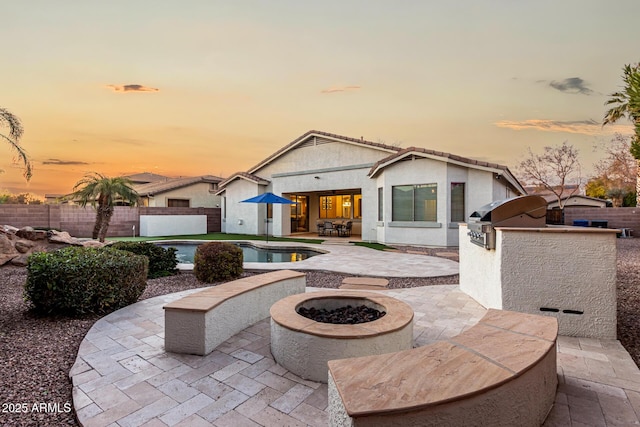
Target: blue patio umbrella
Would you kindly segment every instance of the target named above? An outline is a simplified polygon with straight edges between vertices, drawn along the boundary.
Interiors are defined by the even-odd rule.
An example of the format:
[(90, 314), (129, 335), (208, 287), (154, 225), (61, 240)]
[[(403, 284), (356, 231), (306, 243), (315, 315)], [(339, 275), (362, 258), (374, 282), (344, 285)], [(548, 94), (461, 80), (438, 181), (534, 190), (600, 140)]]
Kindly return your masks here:
[[(258, 203), (267, 204), (267, 212), (268, 210), (268, 204), (293, 204), (297, 203), (290, 200), (276, 195), (270, 192), (266, 192), (257, 196), (241, 201), (241, 203)], [(266, 240), (268, 243), (268, 219), (266, 222)]]

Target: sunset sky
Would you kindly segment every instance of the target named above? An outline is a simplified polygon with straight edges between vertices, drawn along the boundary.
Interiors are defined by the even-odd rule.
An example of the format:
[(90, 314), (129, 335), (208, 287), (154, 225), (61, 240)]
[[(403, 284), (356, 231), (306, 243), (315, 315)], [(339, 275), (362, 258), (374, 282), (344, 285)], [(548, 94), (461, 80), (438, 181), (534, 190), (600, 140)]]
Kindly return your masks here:
[(300, 0), (226, 1), (204, 0), (161, 1), (1, 0), (3, 50), (0, 69), (0, 105), (21, 118), (26, 132), (21, 142), (34, 163), (34, 178), (26, 184), (7, 144), (0, 141), (0, 192), (67, 193), (86, 172), (120, 175), (147, 171), (170, 176), (225, 175), (249, 168), (310, 129), (403, 146), (418, 146), (500, 163), (513, 169), (529, 147), (535, 151), (567, 141), (579, 148), (586, 173), (604, 153), (592, 150), (596, 143), (610, 140), (614, 131), (631, 133), (630, 124), (601, 128), (607, 96), (621, 88), (622, 66), (640, 61), (640, 0), (436, 1), (310, 1)]

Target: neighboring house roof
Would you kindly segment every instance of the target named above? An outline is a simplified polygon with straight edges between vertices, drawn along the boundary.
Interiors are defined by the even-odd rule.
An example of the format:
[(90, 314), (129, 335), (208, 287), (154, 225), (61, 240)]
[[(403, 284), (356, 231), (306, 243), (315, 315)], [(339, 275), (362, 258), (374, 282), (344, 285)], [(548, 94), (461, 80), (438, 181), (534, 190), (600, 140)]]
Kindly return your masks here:
[(222, 178), (210, 175), (203, 175), (205, 176), (190, 177), (174, 178), (159, 182), (155, 182), (146, 184), (136, 185), (135, 189), (141, 197), (152, 196), (185, 187), (202, 182), (207, 183), (221, 183)]
[[(590, 201), (606, 206), (611, 204), (611, 202), (604, 199), (596, 198), (584, 195), (576, 194), (569, 194), (567, 195), (562, 195), (561, 200), (565, 201), (571, 199), (579, 199), (583, 200)], [(558, 203), (558, 198), (553, 194), (545, 194), (541, 195), (549, 204)], [(573, 203), (572, 206), (576, 206)]]
[(343, 142), (370, 147), (391, 153), (400, 151), (401, 148), (385, 144), (364, 140), (363, 138), (359, 139), (320, 131), (314, 130), (310, 130), (259, 163), (248, 170), (250, 174), (254, 173), (286, 153), (300, 145), (315, 137), (319, 137), (326, 140), (338, 142)]
[(225, 191), (225, 187), (231, 182), (238, 179), (243, 179), (247, 181), (252, 182), (259, 185), (267, 185), (271, 182), (256, 175), (244, 172), (237, 172), (232, 175), (219, 183), (219, 191), (215, 194), (220, 194)]
[[(533, 195), (537, 195), (545, 198), (548, 202), (557, 201), (557, 196), (550, 190), (546, 188), (542, 188), (533, 186), (528, 186), (524, 188), (527, 189), (529, 194)], [(564, 188), (560, 195), (561, 200), (565, 200), (573, 196), (577, 196), (588, 197), (580, 194), (580, 190), (579, 186), (571, 184), (567, 184)], [(560, 187), (555, 187), (556, 192), (560, 190)]]
[(488, 170), (503, 176), (511, 184), (522, 194), (528, 194), (524, 188), (510, 171), (507, 166), (464, 157), (448, 153), (417, 147), (408, 147), (397, 152), (375, 163), (367, 174), (371, 177), (376, 176), (381, 170), (390, 165), (400, 161), (417, 157), (430, 158), (458, 165), (477, 169)]
[(144, 184), (165, 181), (173, 179), (169, 177), (157, 174), (146, 172), (142, 172), (144, 173), (139, 173), (130, 175), (122, 176), (130, 180), (135, 184)]

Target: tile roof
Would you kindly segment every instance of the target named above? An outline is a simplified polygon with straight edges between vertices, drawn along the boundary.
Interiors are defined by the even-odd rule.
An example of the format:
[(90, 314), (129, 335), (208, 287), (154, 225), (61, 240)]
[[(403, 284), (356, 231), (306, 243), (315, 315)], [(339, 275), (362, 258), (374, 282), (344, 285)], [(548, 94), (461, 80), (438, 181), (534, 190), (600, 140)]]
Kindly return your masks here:
[(500, 164), (487, 162), (475, 159), (460, 156), (449, 153), (413, 146), (401, 150), (376, 162), (370, 170), (369, 175), (372, 176), (376, 174), (379, 169), (404, 157), (413, 153), (420, 153), (448, 159), (462, 163), (472, 165), (508, 171), (508, 167)]
[(148, 172), (139, 173), (130, 175), (123, 176), (123, 178), (127, 178), (136, 184), (143, 184), (156, 182), (165, 181), (173, 179), (173, 178), (161, 175)]
[(267, 185), (270, 181), (262, 178), (256, 175), (251, 174), (246, 172), (236, 172), (229, 177), (220, 182), (219, 185), (220, 191), (228, 184), (232, 181), (236, 179), (245, 179), (249, 181), (253, 182), (257, 184)]
[(135, 185), (134, 187), (140, 196), (146, 196), (159, 194), (181, 188), (198, 183), (204, 182), (205, 183), (220, 183), (223, 178), (211, 175), (206, 175), (202, 176), (191, 177), (169, 178), (168, 180), (160, 182), (154, 182), (146, 184)]
[(502, 171), (501, 173), (511, 184), (519, 192), (523, 194), (527, 194), (527, 192), (517, 179), (506, 166), (498, 164), (460, 156), (449, 153), (437, 151), (419, 147), (412, 146), (401, 150), (380, 160), (373, 165), (368, 174), (370, 177), (374, 177), (380, 170), (389, 165), (414, 154), (438, 157), (450, 161), (480, 168), (487, 168)]

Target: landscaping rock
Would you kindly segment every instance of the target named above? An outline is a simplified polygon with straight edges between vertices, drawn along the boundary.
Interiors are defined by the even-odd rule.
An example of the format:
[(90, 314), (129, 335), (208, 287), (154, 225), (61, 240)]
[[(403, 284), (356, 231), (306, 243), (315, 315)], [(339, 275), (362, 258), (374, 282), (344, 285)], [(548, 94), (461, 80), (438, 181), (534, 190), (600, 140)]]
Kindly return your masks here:
[(14, 243), (11, 239), (11, 238), (6, 235), (2, 234), (0, 234), (0, 254), (7, 255), (18, 255), (18, 251), (14, 248)]
[(44, 230), (36, 230), (31, 227), (27, 226), (15, 231), (15, 235), (24, 239), (33, 241), (40, 240), (45, 240), (47, 237), (47, 232)]
[(37, 245), (32, 241), (30, 240), (22, 239), (17, 241), (14, 244), (15, 249), (19, 252), (23, 254), (28, 252)]
[(62, 232), (53, 230), (49, 238), (49, 242), (54, 243), (58, 243), (72, 245), (78, 245), (78, 239), (74, 238), (67, 232)]
[(88, 239), (79, 239), (71, 236), (67, 232), (36, 230), (32, 227), (24, 227), (19, 229), (8, 225), (0, 226), (0, 266), (10, 263), (15, 266), (26, 266), (28, 257), (34, 252), (41, 251), (50, 251), (59, 249), (69, 245), (93, 247), (101, 247), (105, 245), (99, 241)]

